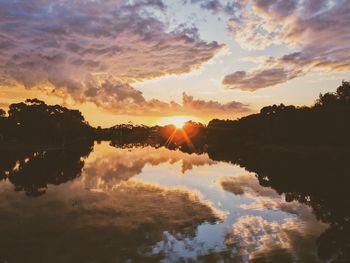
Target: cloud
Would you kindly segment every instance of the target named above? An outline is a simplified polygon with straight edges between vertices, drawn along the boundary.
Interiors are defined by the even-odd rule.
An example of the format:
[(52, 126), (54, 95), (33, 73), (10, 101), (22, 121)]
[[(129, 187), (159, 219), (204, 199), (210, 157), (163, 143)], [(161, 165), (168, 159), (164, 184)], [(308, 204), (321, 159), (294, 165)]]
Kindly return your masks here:
[[(159, 261), (164, 256), (160, 250), (158, 255), (151, 250), (157, 243), (168, 238), (163, 234), (166, 231), (184, 239), (193, 237), (197, 231), (197, 227), (206, 222), (213, 223), (220, 220), (220, 216), (208, 202), (201, 200), (197, 194), (179, 187), (173, 188), (162, 187), (158, 185), (132, 181), (125, 182), (112, 190), (101, 192), (91, 191), (85, 188), (84, 180), (87, 176), (83, 174), (80, 178), (71, 183), (53, 187), (47, 193), (45, 197), (29, 201), (26, 196), (14, 192), (8, 184), (1, 184), (0, 189), (3, 197), (0, 202), (2, 222), (7, 222), (0, 225), (0, 231), (7, 234), (0, 236), (1, 251), (1, 257), (11, 262), (36, 261), (45, 261), (62, 262), (91, 261), (98, 262), (102, 259), (110, 260), (112, 258), (124, 262), (141, 262), (148, 258)], [(25, 240), (26, 245), (22, 249), (28, 253), (18, 253), (18, 245), (20, 240)], [(46, 241), (54, 236), (54, 242)], [(43, 250), (48, 252), (43, 255)]]
[(324, 231), (325, 227), (317, 226), (317, 220), (310, 220), (306, 222), (296, 218), (291, 218), (279, 221), (269, 221), (260, 216), (243, 216), (233, 225), (232, 230), (226, 237), (226, 244), (235, 247), (240, 257), (253, 261), (266, 261), (273, 262), (278, 261), (289, 262), (297, 258), (302, 261), (317, 260), (315, 254), (311, 253), (304, 253), (316, 250), (315, 243), (317, 237)]
[(248, 106), (248, 105), (240, 103), (241, 102), (232, 101), (228, 103), (222, 103), (215, 101), (207, 101), (196, 99), (195, 100), (193, 96), (190, 96), (185, 93), (183, 93), (183, 108), (194, 112), (201, 113), (201, 112), (206, 114), (213, 113), (221, 114), (225, 113), (229, 114), (243, 112), (249, 112), (250, 110)]
[(0, 108), (7, 108), (8, 106), (8, 104), (6, 103), (0, 103)]
[(190, 170), (195, 166), (212, 165), (217, 163), (210, 159), (207, 154), (196, 155), (184, 153), (180, 151), (174, 151), (164, 148), (159, 148), (157, 149), (150, 147), (139, 148), (131, 150), (126, 148), (116, 148), (108, 146), (104, 149), (104, 145), (95, 145), (95, 157), (92, 162), (87, 161), (84, 168), (84, 173), (87, 175), (84, 181), (85, 185), (85, 188), (105, 190), (114, 188), (122, 182), (127, 181), (133, 177), (141, 173), (146, 165), (155, 166), (162, 164), (172, 164), (180, 162), (181, 164), (181, 172), (185, 173)]
[(241, 204), (240, 208), (248, 210), (265, 211), (269, 210), (278, 211), (282, 211), (286, 213), (295, 215), (302, 219), (306, 221), (314, 221), (316, 220), (311, 208), (308, 206), (295, 201), (291, 202), (287, 202), (284, 197), (279, 194), (273, 189), (269, 187), (264, 187), (260, 185), (259, 180), (255, 177), (251, 175), (243, 175), (235, 177), (225, 177), (221, 178), (220, 183), (222, 188), (226, 191), (232, 192), (236, 195), (243, 195), (249, 198), (253, 201), (250, 203)]
[[(228, 18), (228, 28), (241, 47), (248, 50), (262, 50), (272, 45), (285, 45), (294, 51), (281, 57), (273, 57), (268, 59), (257, 68), (248, 72), (238, 71), (228, 75), (223, 79), (223, 84), (231, 88), (251, 91), (276, 85), (307, 74), (312, 70), (350, 72), (350, 15), (350, 2), (346, 0), (312, 0), (308, 1), (292, 0), (256, 0), (222, 1), (217, 0), (215, 6), (205, 5), (203, 1), (198, 0), (202, 7), (217, 12), (221, 10), (220, 15), (225, 14)], [(229, 13), (224, 11), (226, 6), (235, 3), (235, 8)]]
[(182, 95), (182, 103), (180, 104), (174, 101), (168, 102), (161, 101), (156, 99), (146, 100), (143, 95), (142, 92), (135, 89), (129, 84), (113, 80), (108, 80), (98, 83), (94, 80), (90, 80), (87, 85), (87, 89), (83, 95), (78, 94), (74, 95), (77, 100), (93, 102), (99, 106), (109, 109), (118, 114), (137, 115), (145, 115), (160, 116), (178, 114), (196, 114), (202, 116), (208, 116), (221, 115), (230, 116), (237, 115), (251, 111), (250, 110), (249, 105), (234, 101), (227, 103), (222, 103), (215, 101), (207, 101), (196, 99), (184, 92)]
[(234, 250), (238, 252), (238, 256), (244, 258), (248, 257), (249, 261), (266, 261), (273, 262), (277, 261), (290, 262), (295, 256), (302, 261), (310, 260), (310, 256), (316, 256), (308, 253), (316, 250), (315, 245), (316, 238), (329, 226), (318, 221), (312, 210), (309, 206), (294, 201), (289, 203), (273, 189), (269, 187), (265, 187), (261, 186), (258, 179), (254, 176), (250, 174), (233, 177), (225, 177), (221, 178), (220, 183), (223, 189), (238, 195), (243, 195), (253, 202), (241, 204), (240, 208), (252, 211), (256, 214), (258, 210), (263, 216), (269, 210), (270, 214), (275, 212), (284, 212), (290, 215), (287, 218), (278, 220), (256, 215), (250, 215), (240, 217), (234, 224), (231, 231), (226, 237), (225, 243)]
[(223, 84), (228, 86), (232, 88), (236, 88), (242, 90), (250, 91), (254, 91), (258, 89), (276, 85), (287, 81), (296, 77), (303, 72), (299, 70), (293, 70), (289, 71), (282, 67), (277, 67), (275, 68), (265, 68), (251, 72), (241, 71), (237, 71), (229, 75), (225, 76), (224, 81), (223, 79)]
[(247, 174), (248, 175), (244, 175), (233, 177), (225, 177), (221, 178), (220, 183), (223, 189), (227, 191), (231, 192), (237, 195), (246, 195), (252, 197), (263, 197), (276, 198), (280, 198), (280, 195), (276, 191), (269, 187), (262, 187), (259, 182), (257, 178), (251, 175)]
[[(50, 86), (56, 89), (56, 93), (61, 92), (69, 94), (74, 98), (92, 97), (97, 91), (91, 88), (91, 82), (98, 84), (112, 78), (119, 82), (129, 84), (133, 82), (157, 77), (167, 74), (179, 74), (188, 72), (199, 67), (213, 57), (224, 46), (214, 42), (207, 42), (200, 39), (195, 29), (181, 28), (170, 30), (166, 22), (161, 19), (161, 15), (167, 7), (161, 0), (144, 0), (133, 2), (122, 0), (113, 1), (109, 0), (84, 1), (80, 0), (69, 1), (63, 0), (29, 0), (25, 1), (0, 1), (0, 85), (23, 85), (27, 88), (42, 86)], [(130, 89), (126, 92), (126, 86), (119, 88), (115, 87), (110, 91), (105, 83), (101, 88), (107, 93), (118, 94), (117, 102), (136, 98), (138, 92)], [(132, 93), (122, 95), (121, 92)]]
[(242, 4), (241, 2), (244, 2), (244, 0), (229, 1), (211, 0), (184, 0), (183, 3), (199, 4), (201, 8), (205, 9), (215, 14), (222, 12), (228, 15), (232, 15), (235, 11), (240, 9)]
[(222, 188), (226, 191), (232, 192), (236, 195), (243, 195), (253, 200), (253, 202), (248, 204), (244, 204), (240, 205), (241, 208), (251, 210), (265, 211), (268, 210), (278, 210), (286, 212), (286, 213), (298, 215), (300, 217), (306, 219), (313, 219), (312, 209), (310, 207), (295, 201), (291, 202), (287, 202), (284, 197), (279, 194), (273, 189), (269, 187), (264, 187), (260, 185), (259, 180), (255, 177), (249, 174), (235, 177), (225, 177), (221, 178), (220, 183)]

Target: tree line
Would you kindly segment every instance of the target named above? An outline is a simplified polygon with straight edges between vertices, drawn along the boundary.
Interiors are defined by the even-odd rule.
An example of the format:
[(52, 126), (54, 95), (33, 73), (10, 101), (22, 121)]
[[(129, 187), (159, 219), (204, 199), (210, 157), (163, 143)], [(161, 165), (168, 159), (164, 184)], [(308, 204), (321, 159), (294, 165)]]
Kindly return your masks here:
[(343, 81), (336, 91), (322, 94), (319, 97), (311, 107), (303, 107), (287, 106), (283, 104), (268, 106), (261, 109), (259, 113), (250, 115), (237, 120), (221, 120), (215, 119), (209, 122), (208, 127), (208, 139), (209, 143), (222, 144), (239, 144), (243, 143), (260, 144), (309, 145), (321, 145), (342, 146), (350, 144), (349, 136), (350, 132), (350, 82)]
[(120, 125), (105, 129), (91, 127), (79, 110), (71, 110), (59, 105), (48, 105), (44, 102), (37, 99), (28, 99), (24, 102), (11, 104), (7, 113), (0, 108), (0, 141), (24, 141), (46, 143), (68, 143), (83, 138), (89, 138), (101, 140), (128, 140), (132, 142), (146, 141), (151, 137), (161, 143), (167, 141), (170, 136), (177, 145), (186, 144), (187, 139), (184, 135), (189, 137), (199, 147), (205, 144), (215, 144), (228, 146), (234, 144), (266, 144), (289, 145), (302, 145), (306, 146), (315, 145), (342, 146), (350, 144), (349, 136), (350, 132), (350, 82), (343, 81), (336, 91), (321, 94), (312, 107), (305, 107), (287, 106), (283, 104), (268, 106), (261, 109), (259, 113), (250, 115), (236, 120), (224, 120), (214, 119), (206, 126), (199, 123), (188, 122), (182, 130), (177, 130), (175, 126), (170, 125), (162, 127), (157, 126), (153, 127), (129, 125)]
[(59, 105), (48, 105), (43, 101), (36, 99), (28, 99), (24, 102), (11, 104), (8, 111), (8, 116), (4, 110), (0, 109), (0, 141), (19, 142), (57, 143), (62, 143), (71, 142), (83, 138), (91, 137), (93, 129), (84, 118), (82, 114), (79, 110), (72, 110)]

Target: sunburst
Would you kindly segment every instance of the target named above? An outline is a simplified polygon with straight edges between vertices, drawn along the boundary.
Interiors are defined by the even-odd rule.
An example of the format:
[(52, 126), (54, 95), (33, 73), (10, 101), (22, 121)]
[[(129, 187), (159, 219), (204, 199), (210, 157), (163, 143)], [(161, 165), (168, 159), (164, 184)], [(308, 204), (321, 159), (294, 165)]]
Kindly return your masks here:
[(173, 116), (169, 117), (165, 117), (163, 118), (159, 121), (159, 125), (163, 126), (166, 125), (173, 125), (178, 129), (182, 129), (186, 122), (190, 121), (191, 120), (196, 122), (200, 122), (201, 121), (199, 118), (192, 116)]

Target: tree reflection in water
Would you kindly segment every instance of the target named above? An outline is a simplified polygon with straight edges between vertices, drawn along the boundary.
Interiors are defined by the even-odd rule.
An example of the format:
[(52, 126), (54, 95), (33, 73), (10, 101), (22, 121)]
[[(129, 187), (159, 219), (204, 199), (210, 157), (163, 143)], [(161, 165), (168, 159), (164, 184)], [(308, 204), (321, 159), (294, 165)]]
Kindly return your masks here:
[(49, 184), (58, 185), (74, 179), (80, 175), (83, 167), (84, 167), (84, 159), (89, 155), (93, 148), (93, 142), (89, 141), (84, 141), (66, 148), (62, 148), (34, 151), (0, 151), (0, 155), (2, 163), (0, 170), (0, 174), (3, 179), (7, 178), (15, 187), (15, 191), (23, 191), (29, 196), (39, 196), (44, 194)]
[[(21, 152), (1, 152), (0, 177), (7, 182), (3, 188), (14, 186), (16, 191), (24, 191), (27, 196), (35, 197), (36, 202), (28, 202), (25, 196), (4, 191), (0, 205), (1, 213), (0, 259), (11, 262), (25, 261), (29, 258), (38, 262), (50, 259), (51, 262), (84, 262), (93, 260), (98, 262), (143, 261), (158, 261), (166, 256), (161, 252), (153, 254), (149, 251), (154, 244), (164, 239), (164, 232), (170, 233), (181, 240), (195, 237), (198, 226), (206, 222), (213, 223), (219, 220), (218, 215), (210, 205), (200, 200), (198, 196), (184, 189), (169, 189), (164, 187), (136, 182), (130, 179), (140, 173), (147, 164), (152, 165), (182, 161), (182, 172), (186, 172), (194, 166), (214, 165), (221, 161), (237, 164), (255, 173), (260, 185), (250, 182), (248, 178), (241, 177), (239, 182), (231, 178), (223, 178), (221, 185), (224, 190), (238, 195), (249, 194), (257, 198), (258, 202), (241, 207), (248, 209), (259, 206), (293, 213), (301, 207), (271, 202), (271, 198), (267, 200), (263, 196), (276, 197), (283, 193), (287, 201), (303, 203), (313, 208), (314, 213), (321, 222), (329, 223), (329, 227), (317, 240), (319, 258), (339, 262), (346, 262), (350, 260), (349, 251), (349, 206), (347, 202), (347, 190), (349, 183), (350, 164), (346, 160), (347, 153), (341, 152), (304, 149), (286, 149), (274, 147), (245, 147), (233, 149), (206, 147), (207, 153), (200, 155), (177, 151), (172, 151), (162, 148), (144, 147), (132, 155), (128, 150), (129, 145), (123, 149), (108, 147), (107, 152), (112, 157), (107, 160), (97, 153), (91, 163), (85, 163), (84, 159), (92, 150), (92, 142), (68, 149), (51, 151)], [(195, 258), (200, 262), (210, 262), (222, 260), (239, 262), (245, 259), (235, 252), (243, 248), (251, 254), (265, 252), (257, 257), (263, 261), (293, 261), (289, 254), (283, 252), (289, 247), (268, 239), (275, 236), (279, 241), (292, 233), (291, 225), (274, 225), (258, 216), (240, 217), (226, 237), (227, 251), (210, 251)], [(251, 243), (238, 238), (245, 235), (246, 225), (250, 225), (250, 235), (262, 230), (270, 234), (265, 238), (266, 244), (256, 240)], [(258, 249), (270, 244), (274, 253), (268, 253)], [(83, 171), (85, 176), (68, 184), (63, 184), (80, 176)], [(50, 184), (58, 186), (46, 191)], [(303, 244), (304, 248), (310, 245), (305, 241)]]
[[(180, 240), (194, 238), (198, 225), (205, 223), (213, 224), (221, 219), (219, 214), (207, 203), (200, 200), (199, 196), (183, 188), (169, 188), (133, 181), (122, 175), (120, 180), (108, 181), (108, 172), (100, 177), (91, 167), (87, 166), (84, 177), (66, 184), (70, 180), (78, 178), (83, 169), (84, 163), (83, 159), (91, 151), (90, 147), (84, 148), (78, 147), (57, 151), (50, 151), (11, 156), (11, 160), (4, 162), (2, 176), (7, 183), (0, 186), (3, 191), (0, 207), (1, 212), (0, 261), (17, 262), (127, 262), (151, 261), (156, 263), (165, 256), (161, 253), (151, 253), (152, 246), (163, 239), (165, 231)], [(143, 161), (157, 163), (166, 161), (170, 156), (161, 156), (159, 160), (154, 156)], [(26, 195), (10, 193), (11, 183), (15, 186), (15, 191), (23, 191)], [(124, 163), (124, 168), (109, 171), (123, 173), (130, 167)], [(97, 178), (105, 179), (106, 184), (102, 186)], [(116, 161), (115, 166), (123, 164), (124, 159), (120, 162)], [(135, 165), (135, 172), (139, 171), (139, 165)], [(3, 154), (4, 159), (10, 155)], [(97, 158), (94, 163), (102, 161)], [(28, 199), (28, 196), (36, 198)]]
[(234, 149), (229, 149), (221, 147), (212, 147), (208, 152), (210, 157), (214, 160), (230, 162), (241, 166), (251, 172), (255, 172), (261, 186), (274, 188), (279, 194), (285, 194), (286, 200), (290, 202), (295, 201), (306, 204), (312, 207), (315, 215), (321, 221), (330, 224), (330, 227), (319, 237), (317, 242), (318, 248), (318, 253), (321, 259), (337, 262), (350, 262), (350, 208), (348, 194), (348, 190), (350, 183), (350, 164), (348, 160), (349, 153), (348, 150), (341, 149), (289, 148), (270, 146), (245, 145), (244, 147), (238, 147)]

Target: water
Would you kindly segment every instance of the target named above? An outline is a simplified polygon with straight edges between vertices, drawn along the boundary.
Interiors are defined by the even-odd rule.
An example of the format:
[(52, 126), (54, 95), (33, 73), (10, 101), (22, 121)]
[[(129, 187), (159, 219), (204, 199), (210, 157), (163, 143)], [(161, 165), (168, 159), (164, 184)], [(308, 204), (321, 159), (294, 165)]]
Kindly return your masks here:
[(176, 150), (140, 146), (117, 148), (104, 142), (96, 145), (91, 153), (86, 149), (79, 151), (52, 151), (29, 153), (11, 158), (3, 156), (3, 178), (0, 182), (0, 262), (189, 262), (266, 262), (319, 262), (317, 239), (330, 225), (317, 220), (311, 206), (295, 201), (287, 202), (284, 194), (278, 194), (273, 188), (261, 186), (256, 175), (236, 165), (226, 162), (212, 160), (207, 153), (191, 154)]

